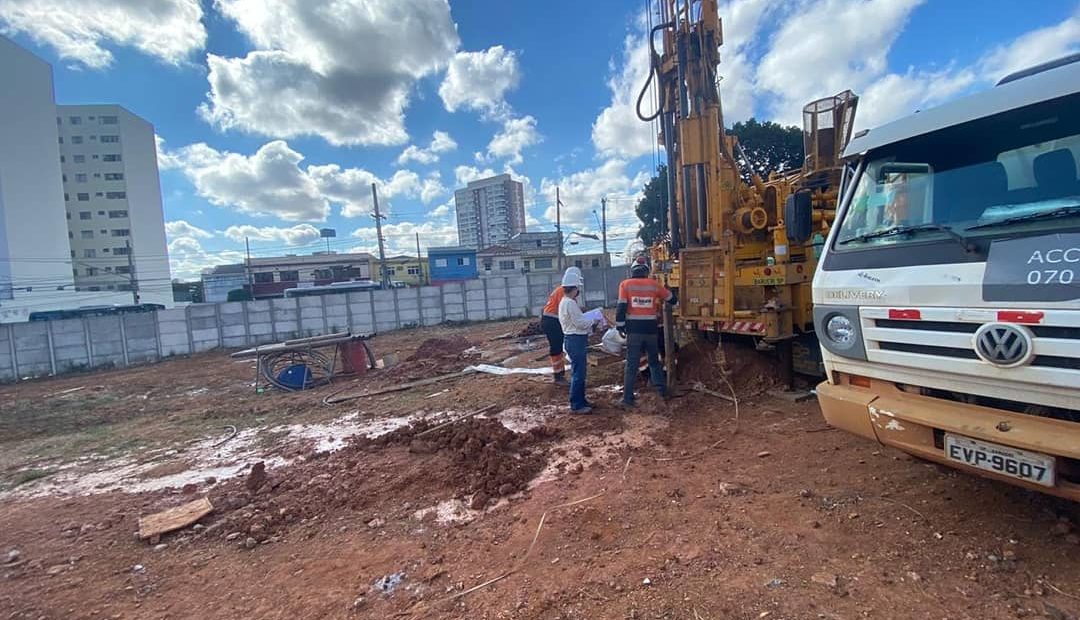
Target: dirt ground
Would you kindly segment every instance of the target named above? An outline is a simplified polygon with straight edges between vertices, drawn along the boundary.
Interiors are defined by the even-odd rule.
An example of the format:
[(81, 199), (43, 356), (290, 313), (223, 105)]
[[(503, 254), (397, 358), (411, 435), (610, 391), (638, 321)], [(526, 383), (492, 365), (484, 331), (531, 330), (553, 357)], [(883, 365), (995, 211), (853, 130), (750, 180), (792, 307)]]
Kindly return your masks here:
[[(63, 377), (0, 387), (0, 618), (463, 618), (482, 619), (961, 618), (1080, 617), (1080, 543), (1076, 505), (948, 470), (827, 428), (814, 401), (795, 403), (769, 395), (775, 376), (769, 356), (732, 343), (719, 361), (714, 351), (684, 351), (682, 374), (722, 394), (735, 390), (740, 404), (685, 389), (665, 403), (640, 384), (638, 409), (618, 410), (621, 365), (604, 361), (588, 370), (593, 416), (569, 416), (565, 391), (552, 385), (549, 376), (472, 374), (414, 388), (324, 405), (327, 395), (360, 395), (398, 382), (435, 377), (480, 363), (542, 368), (547, 345), (519, 322), (430, 328), (377, 336), (375, 354), (398, 359), (399, 365), (307, 392), (255, 391), (253, 364), (216, 353), (131, 369)], [(206, 496), (215, 510), (197, 524), (146, 542), (136, 537), (139, 517)]]

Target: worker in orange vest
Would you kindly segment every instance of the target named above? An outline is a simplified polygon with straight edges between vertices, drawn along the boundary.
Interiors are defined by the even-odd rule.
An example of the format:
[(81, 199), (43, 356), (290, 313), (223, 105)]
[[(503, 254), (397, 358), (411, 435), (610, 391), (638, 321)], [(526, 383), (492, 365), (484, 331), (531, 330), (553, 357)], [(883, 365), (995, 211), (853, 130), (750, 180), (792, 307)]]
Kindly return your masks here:
[(657, 388), (661, 396), (666, 396), (666, 379), (659, 359), (658, 326), (657, 314), (662, 303), (676, 304), (677, 298), (671, 291), (650, 277), (650, 268), (644, 256), (639, 256), (632, 265), (630, 278), (620, 282), (616, 318), (616, 327), (621, 335), (627, 339), (624, 380), (623, 406), (634, 407), (634, 386), (642, 351), (647, 355), (651, 381)]
[[(554, 383), (562, 385), (567, 384), (565, 369), (564, 336), (559, 319), (559, 305), (565, 295), (563, 285), (558, 285), (550, 294), (542, 311), (541, 328), (549, 343), (549, 355), (554, 377)], [(581, 271), (576, 267), (569, 267), (566, 272), (575, 274), (576, 278), (581, 279)]]

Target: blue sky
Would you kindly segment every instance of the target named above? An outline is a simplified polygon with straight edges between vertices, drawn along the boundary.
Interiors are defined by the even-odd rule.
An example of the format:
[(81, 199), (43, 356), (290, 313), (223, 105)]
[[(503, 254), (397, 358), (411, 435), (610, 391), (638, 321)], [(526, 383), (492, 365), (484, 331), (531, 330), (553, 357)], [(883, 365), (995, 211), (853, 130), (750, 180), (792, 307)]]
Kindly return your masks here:
[[(333, 4), (295, 0), (0, 0), (0, 30), (54, 65), (58, 103), (117, 102), (152, 122), (161, 140), (159, 161), (174, 277), (191, 277), (206, 265), (241, 260), (246, 236), (257, 256), (324, 248), (315, 229), (326, 226), (339, 231), (331, 247), (340, 251), (375, 248), (369, 186), (376, 181), (388, 216), (386, 238), (393, 252), (415, 252), (416, 232), (423, 247), (455, 243), (452, 189), (481, 174), (507, 171), (526, 183), (530, 230), (552, 230), (554, 188), (560, 187), (567, 229), (595, 233), (594, 211), (607, 196), (612, 250), (624, 250), (636, 230), (632, 204), (654, 165), (651, 127), (634, 119), (631, 105), (646, 75), (646, 1), (551, 1), (340, 0)], [(862, 95), (858, 124), (868, 127), (988, 86), (1008, 71), (1080, 49), (1080, 5), (1074, 0), (1020, 2), (1001, 0), (731, 0), (720, 3), (725, 33), (721, 87), (728, 124), (751, 116), (797, 123), (802, 103), (849, 88)], [(570, 251), (596, 250), (586, 243)]]

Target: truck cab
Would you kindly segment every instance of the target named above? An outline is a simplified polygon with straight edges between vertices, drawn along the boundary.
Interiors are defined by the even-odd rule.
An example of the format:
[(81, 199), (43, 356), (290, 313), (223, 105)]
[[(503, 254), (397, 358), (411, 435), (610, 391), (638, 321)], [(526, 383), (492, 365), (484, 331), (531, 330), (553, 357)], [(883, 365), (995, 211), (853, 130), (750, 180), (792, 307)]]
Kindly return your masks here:
[(934, 462), (1080, 502), (1080, 97), (1080, 55), (1013, 74), (986, 91), (856, 134), (844, 152), (845, 169), (836, 216), (813, 280), (814, 324), (820, 340), (827, 379), (817, 390), (824, 416), (831, 425)]

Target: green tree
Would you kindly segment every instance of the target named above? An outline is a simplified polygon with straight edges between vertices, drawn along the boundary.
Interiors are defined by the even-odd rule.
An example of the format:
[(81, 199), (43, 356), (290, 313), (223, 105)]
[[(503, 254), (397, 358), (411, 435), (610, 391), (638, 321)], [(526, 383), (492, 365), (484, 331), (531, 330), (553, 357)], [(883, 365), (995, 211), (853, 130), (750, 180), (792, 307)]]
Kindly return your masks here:
[(749, 182), (751, 174), (757, 174), (763, 179), (767, 179), (770, 172), (783, 172), (799, 168), (803, 165), (804, 155), (803, 134), (801, 128), (794, 126), (784, 126), (771, 121), (760, 122), (755, 117), (743, 122), (735, 123), (728, 133), (737, 137), (746, 156), (745, 160), (737, 153), (743, 180)]
[(636, 215), (642, 223), (638, 236), (647, 248), (659, 240), (664, 226), (662, 221), (663, 215), (663, 206), (667, 199), (667, 165), (661, 165), (657, 170), (656, 175), (645, 185), (642, 198), (635, 207)]

